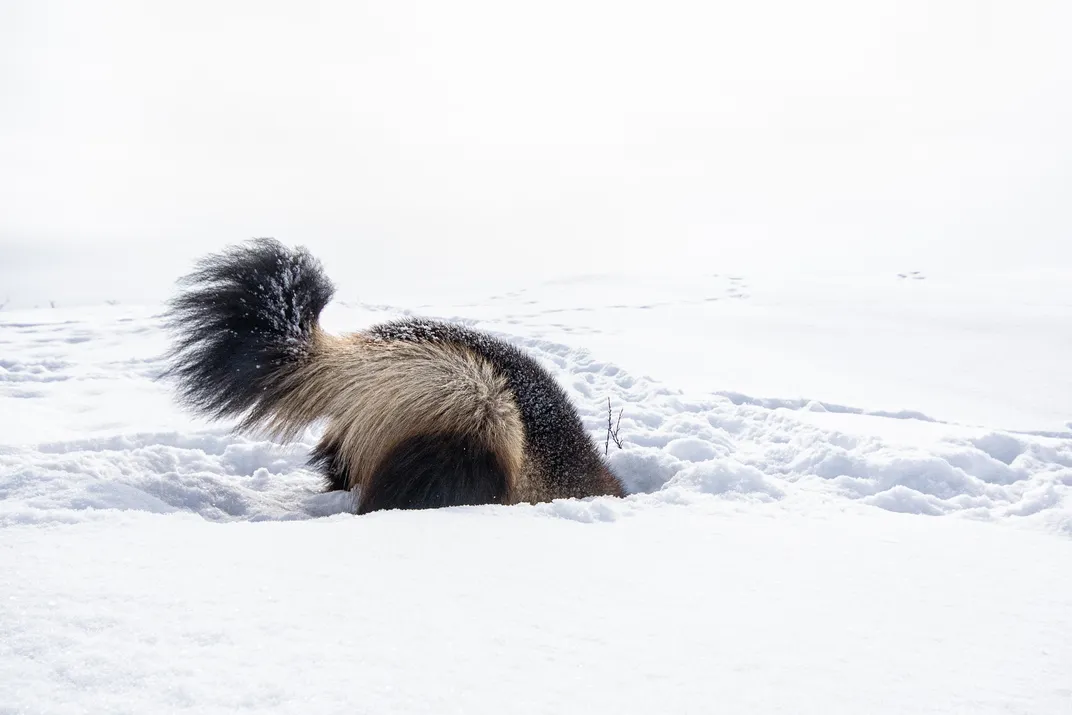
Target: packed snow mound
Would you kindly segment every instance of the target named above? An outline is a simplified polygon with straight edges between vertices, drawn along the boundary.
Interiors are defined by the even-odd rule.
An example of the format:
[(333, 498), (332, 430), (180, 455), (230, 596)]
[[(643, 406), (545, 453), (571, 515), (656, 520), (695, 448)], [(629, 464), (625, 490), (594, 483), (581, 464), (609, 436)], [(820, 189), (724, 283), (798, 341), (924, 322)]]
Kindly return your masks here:
[[(877, 413), (809, 400), (755, 398), (735, 393), (691, 395), (593, 356), (586, 350), (543, 339), (505, 335), (549, 368), (577, 405), (588, 428), (631, 493), (625, 500), (607, 498), (521, 508), (581, 521), (612, 520), (658, 505), (689, 505), (713, 499), (757, 504), (797, 499), (852, 502), (895, 512), (1010, 522), (1072, 535), (1072, 435), (1025, 434), (952, 424), (912, 413)], [(193, 422), (172, 403), (169, 385), (158, 380), (165, 345), (159, 317), (150, 309), (40, 312), (0, 320), (5, 357), (0, 362), (0, 402), (3, 406), (3, 445), (0, 449), (0, 525), (107, 520), (115, 509), (157, 513), (187, 512), (211, 521), (298, 520), (345, 512), (352, 508), (348, 494), (321, 494), (319, 478), (303, 466), (317, 435), (313, 428), (294, 444), (281, 445), (229, 433), (228, 426)], [(608, 415), (616, 421), (620, 410), (620, 448), (607, 438)], [(355, 314), (355, 323), (370, 323), (367, 311)]]

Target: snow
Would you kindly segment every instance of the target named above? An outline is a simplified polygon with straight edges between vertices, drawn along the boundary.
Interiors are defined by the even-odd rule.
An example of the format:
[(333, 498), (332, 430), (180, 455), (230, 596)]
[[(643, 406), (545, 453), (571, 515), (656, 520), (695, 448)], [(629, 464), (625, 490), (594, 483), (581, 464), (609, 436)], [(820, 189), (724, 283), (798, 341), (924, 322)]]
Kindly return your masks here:
[(0, 646), (0, 676), (8, 712), (276, 712), (280, 713), (605, 712), (897, 712), (1060, 713), (1069, 700), (1068, 543), (1035, 534), (1011, 532), (973, 523), (816, 507), (809, 512), (728, 503), (652, 510), (615, 523), (578, 524), (545, 510), (459, 509), (419, 515), (384, 513), (365, 519), (334, 517), (306, 522), (214, 524), (186, 515), (114, 514), (110, 520), (41, 532), (34, 526), (5, 530), (0, 560), (4, 573)]
[[(240, 3), (0, 2), (0, 276), (0, 715), (99, 713), (828, 713), (1072, 714), (1072, 230), (1068, 167), (1072, 165), (1072, 3), (906, 2), (611, 3), (601, 0), (540, 3), (538, 13), (509, 3)], [(303, 468), (316, 428), (281, 446), (184, 415), (159, 375), (166, 346), (159, 314), (177, 279), (203, 254), (255, 235), (308, 246), (340, 290), (322, 317), (330, 331), (356, 330), (404, 314), (453, 319), (507, 338), (542, 361), (568, 392), (600, 446), (606, 438), (608, 398), (623, 441), (607, 457), (631, 490), (627, 498), (351, 516), (347, 496), (319, 494), (319, 479)]]
[(1066, 371), (1072, 292), (1060, 275), (864, 276), (675, 274), (609, 274), (525, 285), (478, 301), (393, 307), (340, 299), (323, 313), (329, 331), (354, 330), (406, 313), (456, 319), (503, 336), (535, 355), (567, 389), (595, 439), (604, 444), (608, 397), (624, 444), (607, 455), (631, 496), (514, 507), (479, 507), (352, 516), (347, 496), (318, 493), (319, 479), (302, 467), (317, 429), (288, 446), (242, 436), (183, 414), (158, 376), (165, 344), (158, 305), (0, 311), (0, 591), (0, 712), (401, 712), (885, 712), (1061, 713), (1072, 706), (1072, 504), (1072, 384)]

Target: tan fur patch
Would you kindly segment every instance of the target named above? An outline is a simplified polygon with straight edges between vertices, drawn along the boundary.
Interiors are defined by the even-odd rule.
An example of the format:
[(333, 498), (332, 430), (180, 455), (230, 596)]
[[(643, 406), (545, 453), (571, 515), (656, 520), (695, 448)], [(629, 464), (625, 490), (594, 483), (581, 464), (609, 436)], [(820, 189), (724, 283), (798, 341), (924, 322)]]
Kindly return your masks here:
[(509, 503), (529, 500), (528, 474), (524, 467), (525, 436), (520, 411), (503, 377), (484, 359), (461, 346), (372, 339), (360, 334), (336, 338), (317, 330), (307, 365), (272, 388), (283, 395), (273, 413), (259, 426), (277, 438), (290, 439), (315, 420), (327, 418), (327, 437), (341, 444), (353, 487), (365, 484), (384, 456), (404, 439), (426, 434), (465, 434), (477, 439), (500, 458), (511, 486)]

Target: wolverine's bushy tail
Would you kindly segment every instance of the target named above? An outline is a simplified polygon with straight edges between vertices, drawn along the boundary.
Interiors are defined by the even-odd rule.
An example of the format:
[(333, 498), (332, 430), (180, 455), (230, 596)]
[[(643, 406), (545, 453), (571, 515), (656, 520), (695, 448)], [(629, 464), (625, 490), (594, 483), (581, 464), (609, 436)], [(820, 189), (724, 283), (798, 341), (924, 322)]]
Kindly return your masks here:
[(170, 302), (167, 323), (175, 338), (166, 376), (177, 381), (180, 398), (193, 409), (210, 418), (241, 417), (246, 428), (263, 422), (288, 394), (287, 385), (298, 382), (294, 379), (312, 359), (313, 344), (320, 313), (334, 294), (334, 287), (324, 273), (321, 264), (303, 248), (291, 250), (274, 239), (256, 239), (202, 259), (192, 273), (179, 280), (183, 290)]

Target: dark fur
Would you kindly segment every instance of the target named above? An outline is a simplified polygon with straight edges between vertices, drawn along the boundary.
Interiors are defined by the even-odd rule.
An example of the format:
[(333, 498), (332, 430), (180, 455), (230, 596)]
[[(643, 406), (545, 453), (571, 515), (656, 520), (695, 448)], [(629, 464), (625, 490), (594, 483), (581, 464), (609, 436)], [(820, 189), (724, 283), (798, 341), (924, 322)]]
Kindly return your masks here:
[[(177, 334), (168, 375), (178, 382), (180, 399), (193, 409), (212, 418), (240, 417), (240, 427), (252, 427), (268, 416), (314, 358), (310, 350), (320, 313), (335, 292), (317, 260), (303, 249), (291, 250), (272, 239), (259, 239), (203, 259), (192, 274), (181, 280), (185, 290), (171, 302), (168, 326)], [(484, 359), (505, 378), (522, 416), (527, 461), (543, 499), (583, 497), (601, 494), (624, 496), (622, 484), (609, 472), (567, 395), (537, 361), (504, 341), (461, 326), (422, 319), (408, 319), (378, 325), (364, 334), (385, 341), (402, 341), (461, 346)], [(452, 433), (448, 424), (440, 432), (410, 439), (396, 446), (382, 461), (362, 491), (358, 513), (387, 508), (424, 508), (466, 504), (501, 503), (508, 492), (505, 472), (496, 455)], [(324, 475), (328, 491), (348, 488), (347, 458), (338, 445), (325, 438), (311, 453), (309, 464)]]
[(348, 489), (348, 478), (345, 459), (341, 453), (339, 445), (327, 439), (322, 439), (311, 452), (308, 462), (309, 467), (321, 473), (324, 478), (324, 491), (344, 491)]
[(194, 272), (179, 281), (187, 289), (171, 301), (167, 324), (177, 335), (171, 355), (171, 368), (164, 374), (177, 380), (181, 401), (197, 411), (215, 419), (245, 414), (250, 424), (271, 411), (273, 403), (264, 396), (274, 394), (265, 388), (299, 369), (308, 356), (308, 347), (320, 313), (334, 295), (334, 287), (322, 271), (321, 264), (304, 249), (290, 250), (272, 239), (259, 239), (201, 259)]
[(537, 361), (514, 346), (486, 334), (457, 325), (424, 319), (405, 319), (374, 326), (368, 333), (389, 340), (459, 344), (468, 348), (487, 360), (505, 376), (518, 404), (525, 428), (528, 453), (539, 473), (548, 476), (547, 489), (557, 498), (580, 498), (603, 492), (600, 483), (602, 460), (571, 401), (554, 379)]
[(507, 477), (495, 454), (466, 438), (448, 434), (444, 435), (424, 435), (405, 441), (390, 452), (376, 471), (371, 481), (362, 492), (358, 515), (381, 509), (416, 509), (478, 504), (501, 503), (507, 493)]

